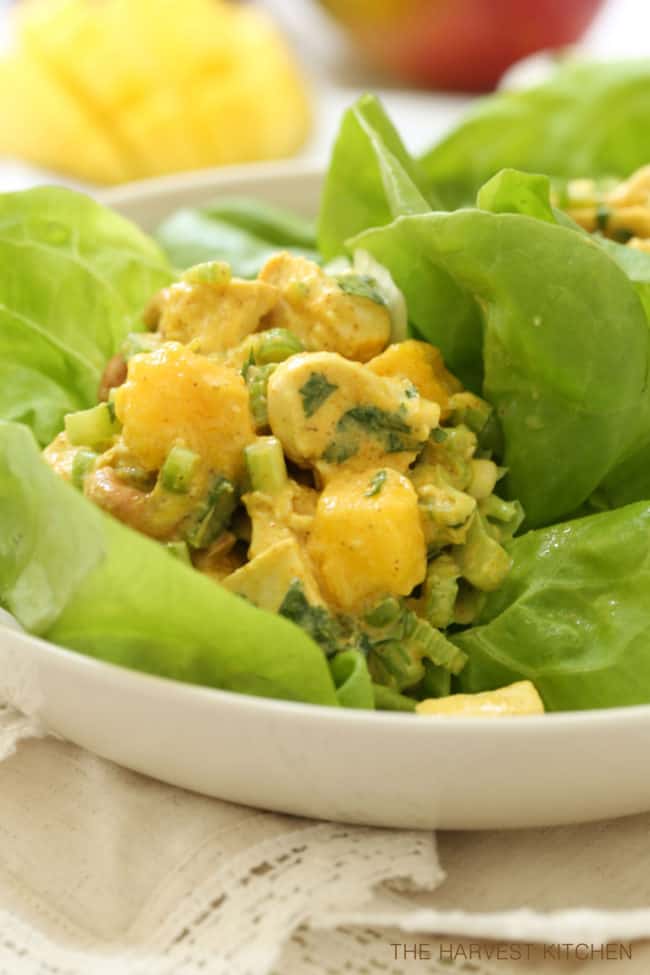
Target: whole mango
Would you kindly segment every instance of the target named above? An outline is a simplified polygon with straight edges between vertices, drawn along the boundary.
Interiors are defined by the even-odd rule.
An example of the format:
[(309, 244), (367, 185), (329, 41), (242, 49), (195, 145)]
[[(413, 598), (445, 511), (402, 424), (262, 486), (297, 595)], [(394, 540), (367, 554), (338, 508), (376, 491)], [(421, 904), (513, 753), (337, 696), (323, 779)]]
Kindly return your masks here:
[(579, 38), (604, 0), (322, 0), (323, 5), (342, 22), (372, 62), (402, 79), (422, 86), (465, 91), (482, 91), (494, 87), (505, 70), (516, 61), (536, 51), (566, 46)]

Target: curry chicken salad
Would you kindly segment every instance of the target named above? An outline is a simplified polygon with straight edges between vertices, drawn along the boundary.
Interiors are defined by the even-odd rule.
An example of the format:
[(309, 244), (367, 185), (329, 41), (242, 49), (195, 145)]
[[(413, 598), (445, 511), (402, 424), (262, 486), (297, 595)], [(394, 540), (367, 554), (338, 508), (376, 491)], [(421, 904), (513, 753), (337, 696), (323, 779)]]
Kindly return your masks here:
[(213, 262), (196, 266), (154, 297), (143, 316), (148, 331), (131, 335), (104, 373), (97, 407), (66, 415), (65, 429), (44, 452), (49, 465), (105, 511), (169, 548), (169, 552), (256, 606), (283, 615), (305, 629), (330, 659), (354, 649), (364, 655), (374, 686), (377, 706), (445, 713), (536, 713), (543, 707), (533, 685), (526, 681), (484, 695), (451, 695), (452, 679), (464, 666), (466, 655), (445, 636), (445, 630), (471, 624), (486, 594), (501, 586), (512, 561), (503, 546), (524, 519), (521, 506), (494, 493), (503, 472), (491, 458), (491, 408), (448, 372), (436, 347), (407, 337), (405, 301), (386, 270), (362, 253), (325, 271), (308, 259), (278, 252), (252, 281), (234, 278), (227, 263)]

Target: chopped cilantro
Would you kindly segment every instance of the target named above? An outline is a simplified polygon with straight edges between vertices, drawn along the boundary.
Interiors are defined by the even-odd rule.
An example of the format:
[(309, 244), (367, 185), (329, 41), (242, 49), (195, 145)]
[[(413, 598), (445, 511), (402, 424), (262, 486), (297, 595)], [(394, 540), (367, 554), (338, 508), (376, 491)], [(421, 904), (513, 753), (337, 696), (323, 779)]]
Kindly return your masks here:
[(337, 431), (343, 432), (356, 428), (364, 431), (375, 439), (379, 441), (388, 453), (416, 449), (420, 446), (419, 442), (414, 441), (411, 435), (411, 429), (407, 422), (397, 412), (389, 412), (372, 405), (360, 405), (349, 410), (342, 416), (337, 425)]
[(382, 488), (386, 481), (387, 477), (387, 471), (382, 469), (375, 474), (370, 481), (368, 489), (364, 493), (364, 497), (373, 497), (377, 495), (381, 492)]
[(375, 278), (367, 275), (357, 274), (345, 274), (340, 276), (336, 279), (339, 286), (344, 293), (354, 297), (362, 297), (370, 300), (385, 307), (386, 301), (379, 289), (378, 283)]
[(348, 442), (348, 443), (335, 440), (328, 445), (321, 458), (329, 463), (341, 464), (357, 454), (358, 452), (358, 444)]
[(345, 412), (336, 424), (336, 436), (322, 455), (324, 460), (331, 463), (342, 463), (358, 453), (363, 433), (379, 442), (386, 453), (394, 453), (421, 449), (422, 443), (414, 439), (409, 425), (398, 412), (389, 412), (372, 405), (359, 405)]
[(314, 415), (323, 404), (338, 387), (338, 386), (329, 382), (323, 373), (312, 372), (309, 378), (299, 391), (303, 401), (303, 408), (305, 416), (309, 418)]
[(340, 643), (343, 633), (340, 623), (324, 607), (310, 605), (305, 595), (302, 583), (296, 578), (290, 586), (279, 609), (279, 614), (290, 620), (307, 632), (327, 655), (332, 655), (340, 649)]

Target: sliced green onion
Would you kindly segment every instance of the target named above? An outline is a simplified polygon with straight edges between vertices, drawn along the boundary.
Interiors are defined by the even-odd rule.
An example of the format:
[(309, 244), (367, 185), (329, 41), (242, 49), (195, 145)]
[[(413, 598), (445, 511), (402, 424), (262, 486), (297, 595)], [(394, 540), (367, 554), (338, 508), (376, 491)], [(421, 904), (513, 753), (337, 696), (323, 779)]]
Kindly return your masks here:
[(298, 338), (289, 330), (282, 328), (274, 328), (259, 334), (255, 349), (255, 356), (256, 362), (262, 365), (281, 362), (294, 355), (303, 351), (304, 347)]
[(76, 489), (83, 490), (85, 478), (92, 470), (99, 455), (95, 452), (87, 448), (82, 447), (75, 453), (72, 465), (71, 474), (71, 482)]
[(199, 456), (194, 452), (184, 447), (176, 445), (170, 451), (161, 470), (160, 477), (161, 484), (164, 489), (173, 493), (184, 494), (189, 492), (199, 461)]
[(115, 416), (115, 412), (111, 403), (101, 403), (95, 407), (66, 415), (64, 419), (65, 432), (71, 445), (98, 447), (105, 444), (121, 431), (121, 425)]
[(251, 483), (252, 489), (270, 495), (278, 493), (287, 483), (287, 472), (283, 450), (279, 440), (274, 436), (260, 438), (254, 443), (246, 447), (244, 451), (247, 468)]

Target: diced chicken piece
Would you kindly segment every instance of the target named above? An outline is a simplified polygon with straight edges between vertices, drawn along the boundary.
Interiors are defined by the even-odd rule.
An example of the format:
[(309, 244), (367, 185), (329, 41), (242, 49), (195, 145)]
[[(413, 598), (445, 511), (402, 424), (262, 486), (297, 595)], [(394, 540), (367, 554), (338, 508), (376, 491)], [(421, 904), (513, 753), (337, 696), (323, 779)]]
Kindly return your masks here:
[(74, 458), (79, 448), (76, 446), (71, 445), (65, 432), (61, 432), (43, 451), (43, 457), (46, 462), (54, 471), (59, 476), (68, 481), (71, 480)]
[(409, 380), (423, 397), (439, 404), (441, 412), (441, 421), (447, 419), (449, 412), (449, 400), (452, 395), (462, 390), (462, 384), (445, 368), (440, 350), (427, 343), (414, 340), (409, 340), (389, 346), (381, 355), (368, 362), (368, 368), (378, 375)]
[(134, 356), (129, 362), (127, 382), (116, 390), (114, 401), (117, 416), (122, 423), (124, 444), (139, 464), (147, 470), (160, 470), (172, 446), (182, 444), (198, 454), (206, 468), (237, 480), (243, 472), (243, 448), (255, 439), (250, 413), (247, 388), (241, 376), (223, 364), (196, 354), (182, 345), (170, 343), (150, 354)]
[(178, 282), (163, 291), (157, 302), (158, 328), (165, 340), (183, 343), (195, 342), (196, 351), (206, 354), (222, 354), (238, 345), (250, 334), (258, 330), (262, 318), (270, 312), (280, 297), (278, 290), (270, 284), (262, 281), (248, 281), (233, 279), (224, 284)]
[(299, 581), (302, 585), (306, 599), (312, 605), (322, 605), (323, 601), (309, 565), (295, 539), (285, 539), (275, 543), (238, 570), (222, 580), (222, 584), (232, 592), (245, 597), (260, 608), (275, 612), (279, 610), (292, 584)]
[(364, 362), (379, 354), (390, 342), (391, 324), (389, 312), (384, 305), (367, 297), (346, 293), (334, 278), (327, 275), (315, 263), (304, 258), (283, 253), (269, 260), (260, 273), (260, 279), (280, 290), (281, 298), (267, 317), (266, 327), (280, 327), (288, 329), (300, 339), (306, 349), (312, 351), (321, 350), (335, 352), (347, 358)]
[(273, 496), (257, 491), (244, 495), (243, 500), (252, 523), (252, 535), (248, 556), (252, 559), (277, 542), (287, 539), (296, 539), (303, 547), (312, 525), (318, 498), (317, 492), (313, 489), (289, 480), (285, 488)]
[(646, 253), (650, 253), (650, 239), (645, 239), (637, 237), (633, 237), (628, 243), (629, 247), (646, 252)]
[(355, 613), (385, 595), (406, 596), (424, 579), (427, 567), (425, 542), (420, 520), (417, 495), (410, 481), (396, 471), (386, 468), (340, 475), (327, 485), (320, 497), (308, 546), (308, 550), (324, 593), (342, 610)]
[(325, 481), (342, 466), (360, 469), (383, 465), (402, 471), (406, 470), (439, 422), (438, 404), (421, 398), (409, 382), (377, 376), (368, 369), (331, 352), (297, 354), (278, 366), (269, 379), (267, 396), (269, 423), (274, 434), (282, 443), (285, 453), (299, 465), (314, 467)]

